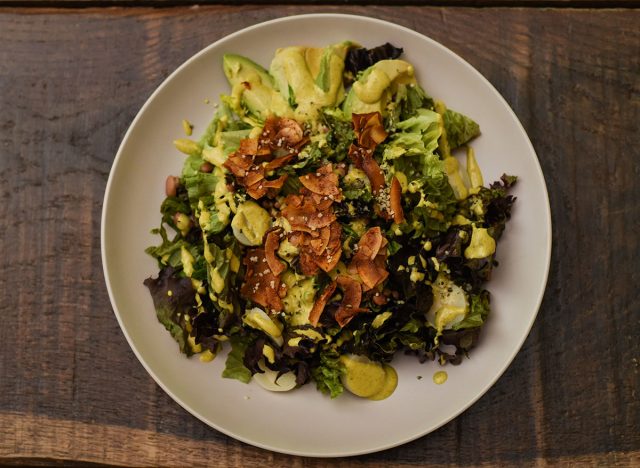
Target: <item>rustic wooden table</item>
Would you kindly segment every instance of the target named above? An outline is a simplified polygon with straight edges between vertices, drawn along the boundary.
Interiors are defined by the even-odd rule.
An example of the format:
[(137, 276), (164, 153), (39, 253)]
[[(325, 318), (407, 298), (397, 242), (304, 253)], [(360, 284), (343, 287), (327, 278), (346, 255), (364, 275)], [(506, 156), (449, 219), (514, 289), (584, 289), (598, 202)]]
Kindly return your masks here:
[[(464, 465), (640, 465), (640, 292), (640, 10), (636, 1), (438, 1), (439, 6), (404, 6), (392, 1), (377, 6), (267, 5), (188, 6), (183, 2), (154, 2), (142, 7), (123, 1), (0, 2), (0, 318), (0, 464), (85, 465), (337, 466)], [(102, 275), (99, 231), (103, 192), (120, 139), (143, 102), (171, 71), (199, 49), (240, 28), (279, 16), (322, 11), (363, 14), (395, 22), (433, 37), (466, 59), (492, 82), (516, 112), (536, 148), (548, 185), (554, 224), (552, 265), (545, 298), (536, 322), (521, 352), (498, 383), (468, 411), (432, 434), (398, 448), (367, 456), (331, 461), (298, 458), (264, 451), (234, 440), (206, 426), (173, 402), (149, 377), (130, 350), (112, 312)]]

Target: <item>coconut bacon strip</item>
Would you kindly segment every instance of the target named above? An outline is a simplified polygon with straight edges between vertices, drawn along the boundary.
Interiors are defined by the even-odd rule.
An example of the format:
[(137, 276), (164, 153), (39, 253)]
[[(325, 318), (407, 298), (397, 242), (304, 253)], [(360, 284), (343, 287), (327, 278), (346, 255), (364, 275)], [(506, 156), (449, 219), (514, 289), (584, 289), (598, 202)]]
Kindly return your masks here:
[(318, 325), (321, 316), (328, 301), (335, 291), (337, 283), (333, 281), (325, 287), (324, 291), (320, 295), (316, 300), (309, 314), (309, 321), (314, 327)]
[(391, 211), (390, 213), (393, 217), (394, 223), (399, 224), (404, 221), (404, 214), (402, 206), (402, 191), (401, 186), (397, 178), (394, 176), (392, 180), (390, 192), (390, 201)]
[(242, 297), (262, 306), (266, 309), (273, 312), (279, 312), (283, 310), (283, 304), (281, 299), (286, 293), (286, 286), (281, 281), (279, 277), (273, 274), (267, 262), (265, 251), (262, 247), (261, 248), (248, 249), (243, 259), (243, 263), (246, 268), (244, 281), (240, 290)]
[(276, 228), (266, 233), (265, 240), (265, 257), (273, 275), (278, 276), (286, 270), (286, 267), (282, 261), (278, 259), (275, 253), (279, 247), (282, 231), (282, 229)]
[(368, 311), (368, 309), (360, 307), (362, 299), (362, 289), (361, 284), (350, 276), (340, 275), (336, 278), (336, 282), (343, 291), (343, 298), (339, 307), (335, 315), (335, 319), (340, 327), (344, 327), (359, 313)]
[(352, 274), (358, 274), (363, 283), (363, 289), (366, 291), (373, 289), (386, 280), (389, 274), (385, 267), (387, 252), (387, 248), (388, 241), (383, 237), (380, 227), (373, 227), (363, 234), (358, 244), (358, 249), (356, 253), (353, 257), (348, 267), (348, 271)]

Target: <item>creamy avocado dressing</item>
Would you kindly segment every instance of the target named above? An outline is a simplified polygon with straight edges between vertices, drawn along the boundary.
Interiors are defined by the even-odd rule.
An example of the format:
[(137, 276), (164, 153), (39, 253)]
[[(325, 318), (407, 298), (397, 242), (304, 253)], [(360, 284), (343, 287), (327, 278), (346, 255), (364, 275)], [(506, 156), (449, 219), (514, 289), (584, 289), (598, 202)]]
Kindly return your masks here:
[(272, 364), (275, 363), (275, 353), (274, 349), (270, 346), (266, 344), (264, 345), (263, 346), (262, 353), (265, 358), (266, 358), (268, 362)]
[(475, 153), (472, 147), (468, 146), (467, 149), (467, 153), (466, 166), (470, 184), (471, 189), (476, 189), (482, 187), (484, 184), (482, 173), (480, 168), (475, 157)]
[(438, 385), (445, 383), (448, 378), (447, 372), (443, 371), (439, 371), (433, 374), (433, 382)]
[(342, 76), (344, 68), (344, 58), (350, 43), (343, 43), (321, 49), (306, 47), (289, 47), (278, 49), (270, 67), (270, 73), (274, 78), (277, 88), (284, 99), (295, 107), (293, 111), (294, 117), (300, 120), (315, 120), (318, 110), (323, 107), (334, 107), (344, 98), (344, 90)]
[(464, 256), (469, 259), (476, 259), (485, 258), (495, 253), (496, 245), (495, 240), (491, 237), (486, 228), (478, 228), (473, 224), (472, 231), (472, 235), (470, 245), (464, 250)]
[(253, 328), (262, 330), (273, 338), (280, 338), (282, 334), (281, 328), (261, 309), (256, 307), (246, 311), (243, 317), (243, 322)]
[(398, 377), (396, 372), (391, 366), (372, 361), (364, 356), (352, 355), (342, 355), (340, 360), (345, 370), (342, 380), (346, 389), (357, 396), (374, 400), (381, 400), (390, 396), (394, 391), (397, 386)]
[(400, 84), (408, 85), (416, 83), (413, 66), (408, 62), (401, 60), (382, 60), (365, 70), (359, 80), (354, 83), (345, 100), (344, 109), (346, 114), (378, 112), (385, 114), (387, 104)]
[(359, 100), (367, 104), (373, 104), (379, 102), (383, 98), (383, 94), (388, 91), (392, 84), (399, 84), (415, 82), (413, 66), (407, 62), (400, 60), (382, 60), (372, 66), (369, 73), (364, 73), (362, 79), (353, 84), (353, 89)]
[(287, 291), (286, 295), (282, 301), (285, 313), (288, 314), (288, 321), (292, 326), (309, 325), (309, 314), (314, 305), (315, 293), (315, 277), (305, 277), (297, 274), (290, 269), (283, 274), (281, 279), (287, 287)]
[(310, 339), (317, 341), (321, 340), (325, 338), (325, 336), (319, 332), (315, 330), (310, 328), (305, 328), (307, 329), (296, 329), (295, 332), (296, 334), (301, 335)]

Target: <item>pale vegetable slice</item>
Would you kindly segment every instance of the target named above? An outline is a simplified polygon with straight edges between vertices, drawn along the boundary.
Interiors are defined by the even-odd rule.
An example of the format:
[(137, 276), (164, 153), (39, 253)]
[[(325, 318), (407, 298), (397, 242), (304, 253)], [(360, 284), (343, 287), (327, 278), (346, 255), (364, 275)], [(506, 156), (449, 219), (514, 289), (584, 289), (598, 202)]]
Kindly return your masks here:
[(292, 372), (288, 372), (278, 377), (278, 372), (272, 370), (267, 368), (260, 362), (259, 367), (264, 370), (264, 373), (256, 373), (253, 377), (260, 386), (267, 390), (277, 392), (290, 391), (296, 387), (296, 375)]
[(450, 329), (456, 324), (462, 321), (465, 317), (469, 309), (468, 299), (466, 294), (462, 288), (454, 283), (446, 274), (440, 273), (432, 285), (432, 289), (434, 297), (432, 305), (427, 314), (427, 319), (431, 325), (440, 332), (446, 329)]

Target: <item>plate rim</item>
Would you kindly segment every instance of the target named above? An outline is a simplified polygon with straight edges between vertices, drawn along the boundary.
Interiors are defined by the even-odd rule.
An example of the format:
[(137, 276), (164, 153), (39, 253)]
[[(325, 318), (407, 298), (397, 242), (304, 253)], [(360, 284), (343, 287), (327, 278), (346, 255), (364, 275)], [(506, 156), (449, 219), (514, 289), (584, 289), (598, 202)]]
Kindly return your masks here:
[[(219, 39), (203, 48), (187, 59), (162, 81), (146, 100), (130, 124), (121, 141), (110, 169), (103, 199), (100, 233), (101, 259), (104, 278), (113, 312), (129, 346), (138, 360), (160, 388), (185, 410), (211, 428), (237, 440), (262, 449), (290, 455), (322, 458), (337, 457), (350, 457), (378, 452), (402, 445), (423, 437), (444, 426), (464, 412), (486, 394), (504, 374), (522, 348), (531, 331), (541, 307), (548, 281), (552, 254), (552, 223), (550, 203), (546, 182), (538, 156), (528, 135), (521, 122), (509, 104), (488, 79), (462, 57), (441, 43), (408, 27), (370, 16), (340, 13), (310, 13), (284, 16), (257, 23), (238, 30)], [(546, 254), (544, 275), (537, 296), (535, 311), (531, 316), (519, 344), (514, 349), (502, 368), (496, 374), (467, 404), (461, 406), (452, 412), (451, 416), (411, 436), (374, 447), (350, 452), (316, 452), (300, 451), (274, 447), (268, 444), (239, 435), (219, 425), (200, 414), (168, 388), (151, 369), (143, 357), (124, 326), (121, 314), (116, 305), (115, 295), (111, 286), (106, 248), (106, 220), (110, 206), (109, 199), (116, 169), (121, 162), (126, 144), (142, 116), (156, 97), (183, 69), (188, 67), (211, 49), (218, 47), (247, 32), (274, 24), (315, 18), (330, 18), (363, 21), (395, 28), (419, 40), (428, 42), (433, 46), (448, 54), (484, 83), (494, 96), (505, 108), (525, 138), (526, 144), (534, 157), (536, 175), (541, 180), (544, 197), (537, 202), (542, 203), (547, 234), (544, 240)]]

